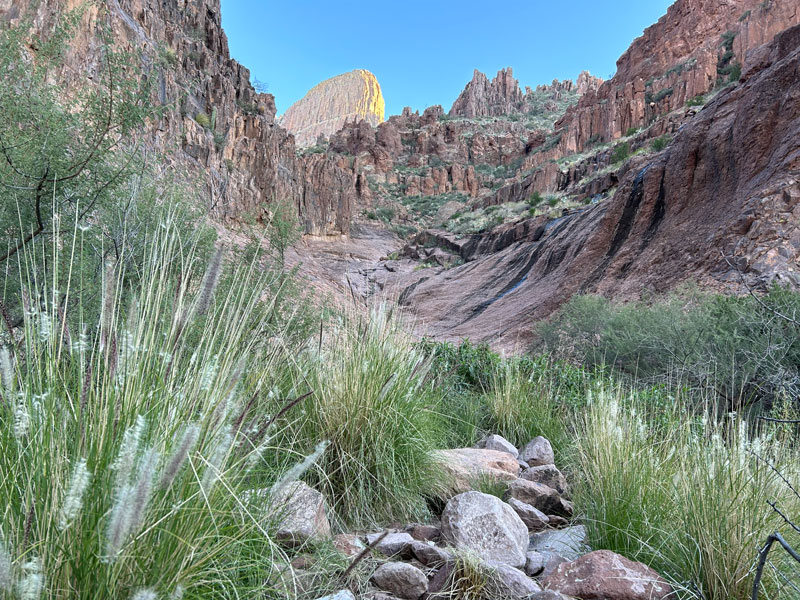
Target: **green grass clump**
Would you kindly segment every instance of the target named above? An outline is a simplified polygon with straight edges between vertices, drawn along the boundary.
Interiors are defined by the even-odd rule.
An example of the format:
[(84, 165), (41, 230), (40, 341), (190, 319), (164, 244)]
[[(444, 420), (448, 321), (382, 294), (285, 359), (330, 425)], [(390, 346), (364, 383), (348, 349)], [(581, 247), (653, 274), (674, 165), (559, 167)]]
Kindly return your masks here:
[[(279, 372), (280, 334), (274, 327), (273, 299), (264, 304), (262, 294), (274, 281), (255, 263), (226, 265), (222, 251), (213, 255), (202, 278), (190, 283), (191, 267), (203, 259), (180, 223), (166, 216), (143, 243), (146, 249), (136, 290), (126, 284), (124, 258), (105, 267), (99, 313), (83, 295), (78, 266), (66, 263), (56, 255), (75, 253), (73, 248), (31, 242), (23, 251), (29, 277), (23, 282), (28, 304), (22, 329), (1, 336), (2, 388), (0, 399), (0, 502), (4, 508), (0, 539), (18, 585), (40, 587), (42, 598), (129, 598), (143, 588), (165, 597), (175, 594), (190, 598), (235, 596), (244, 598), (283, 597), (266, 584), (286, 560), (271, 534), (275, 520), (262, 502), (248, 500), (248, 489), (271, 489), (281, 471), (265, 469), (260, 457), (269, 452), (263, 414), (253, 411), (249, 399)], [(266, 344), (260, 332), (269, 331), (275, 342)]]
[[(592, 546), (609, 549), (652, 566), (689, 598), (700, 597), (710, 600), (750, 599), (755, 555), (770, 533), (785, 527), (781, 518), (767, 503), (774, 501), (789, 515), (800, 515), (800, 500), (769, 465), (777, 467), (797, 486), (797, 450), (781, 443), (764, 428), (755, 427), (739, 416), (719, 417), (713, 412), (689, 413), (679, 399), (670, 407), (656, 413), (635, 394), (628, 397), (618, 390), (610, 389), (595, 395), (579, 421), (573, 467), (580, 475), (574, 478), (573, 497), (583, 514)], [(777, 571), (790, 576), (792, 567), (774, 555), (774, 567), (764, 583), (765, 597), (783, 597), (778, 591), (789, 592)], [(795, 544), (800, 536), (792, 536)]]
[(309, 363), (302, 368), (297, 387), (309, 386), (315, 392), (300, 407), (303, 416), (287, 426), (287, 442), (291, 447), (310, 449), (321, 440), (330, 440), (330, 446), (318, 463), (315, 485), (330, 500), (335, 516), (350, 526), (372, 526), (384, 521), (424, 519), (429, 515), (424, 495), (435, 490), (438, 470), (430, 457), (442, 436), (439, 417), (432, 409), (432, 403), (425, 385), (428, 364), (421, 353), (414, 350), (410, 339), (393, 316), (382, 306), (373, 311), (369, 318), (346, 316), (329, 332), (321, 354), (309, 358)]

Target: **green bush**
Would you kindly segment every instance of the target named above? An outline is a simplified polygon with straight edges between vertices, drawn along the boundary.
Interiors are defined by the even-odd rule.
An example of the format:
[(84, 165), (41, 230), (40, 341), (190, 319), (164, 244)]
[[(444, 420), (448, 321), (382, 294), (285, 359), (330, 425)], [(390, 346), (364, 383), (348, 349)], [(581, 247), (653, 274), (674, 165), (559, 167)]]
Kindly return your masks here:
[(666, 134), (656, 138), (652, 141), (651, 145), (651, 149), (656, 152), (659, 152), (666, 148), (669, 143), (669, 138)]
[(784, 392), (795, 398), (800, 393), (800, 326), (790, 321), (776, 318), (776, 314), (800, 314), (800, 294), (775, 287), (759, 301), (751, 297), (715, 296), (687, 288), (651, 303), (643, 302), (616, 305), (601, 297), (576, 295), (551, 322), (539, 327), (547, 348), (555, 352), (565, 352), (588, 365), (611, 364), (628, 375), (644, 381), (665, 382), (677, 379), (699, 390), (712, 391), (724, 408), (735, 410), (759, 401), (769, 405)]
[(195, 117), (195, 121), (205, 129), (209, 129), (211, 125), (211, 119), (209, 115), (204, 112), (199, 112)]
[(612, 152), (610, 159), (612, 164), (616, 164), (622, 162), (630, 156), (630, 146), (629, 142), (625, 142), (615, 146)]
[(626, 131), (625, 136), (628, 137), (635, 135), (639, 130), (639, 129), (635, 127), (631, 127)]
[(691, 107), (704, 105), (705, 101), (705, 97), (702, 95), (697, 95), (687, 101), (687, 106)]

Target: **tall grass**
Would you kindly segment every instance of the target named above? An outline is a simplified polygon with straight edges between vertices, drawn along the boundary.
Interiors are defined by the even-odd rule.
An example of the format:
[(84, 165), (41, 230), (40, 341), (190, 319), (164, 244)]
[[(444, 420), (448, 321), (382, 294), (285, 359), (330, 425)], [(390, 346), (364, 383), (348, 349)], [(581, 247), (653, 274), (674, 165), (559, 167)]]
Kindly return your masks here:
[(318, 464), (315, 486), (329, 498), (339, 522), (353, 526), (367, 526), (400, 519), (422, 519), (429, 516), (425, 496), (434, 490), (438, 477), (430, 455), (441, 436), (440, 421), (432, 406), (425, 382), (429, 364), (421, 353), (415, 350), (399, 319), (383, 305), (377, 307), (367, 316), (345, 315), (331, 325), (318, 353), (316, 348), (306, 353), (304, 371), (297, 387), (308, 386), (315, 392), (302, 405), (302, 416), (286, 427), (290, 438), (285, 444), (305, 449), (321, 440), (330, 440), (330, 445)]
[[(770, 465), (797, 483), (800, 460), (797, 449), (782, 443), (763, 428), (750, 426), (739, 414), (718, 418), (712, 413), (696, 416), (686, 411), (687, 401), (680, 399), (665, 413), (651, 415), (648, 406), (635, 393), (627, 397), (620, 390), (610, 389), (594, 396), (578, 425), (573, 466), (578, 475), (573, 482), (574, 499), (586, 521), (593, 547), (610, 549), (654, 567), (689, 596), (714, 600), (750, 598), (753, 564), (760, 546), (771, 532), (786, 526), (767, 503), (773, 500), (788, 515), (800, 515), (800, 502)], [(765, 586), (768, 593), (777, 594), (782, 581), (775, 570)]]
[[(281, 344), (266, 342), (258, 333), (268, 328), (269, 300), (262, 297), (271, 282), (257, 271), (257, 263), (230, 266), (213, 260), (200, 287), (187, 277), (202, 259), (175, 224), (167, 217), (149, 237), (138, 290), (128, 290), (120, 262), (106, 265), (100, 316), (81, 295), (80, 266), (61, 259), (56, 253), (79, 254), (80, 234), (73, 236), (73, 245), (31, 243), (19, 257), (27, 306), (22, 333), (4, 334), (0, 426), (0, 586), (9, 585), (25, 598), (87, 598), (169, 597), (173, 598), (284, 597), (268, 585), (285, 559), (270, 535), (271, 521), (263, 507), (247, 501), (246, 489), (268, 487), (276, 476), (257, 460), (264, 448), (252, 434), (262, 426), (263, 416), (248, 410), (247, 397), (271, 385), (272, 372), (280, 367)], [(225, 294), (214, 293), (218, 279), (223, 279)]]

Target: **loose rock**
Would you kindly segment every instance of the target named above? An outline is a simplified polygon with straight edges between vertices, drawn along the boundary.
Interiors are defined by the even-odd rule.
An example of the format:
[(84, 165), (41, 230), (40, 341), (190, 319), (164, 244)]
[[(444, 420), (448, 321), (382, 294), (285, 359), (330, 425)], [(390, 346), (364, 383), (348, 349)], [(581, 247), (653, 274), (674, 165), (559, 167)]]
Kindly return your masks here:
[(527, 480), (546, 485), (554, 489), (560, 494), (565, 494), (568, 489), (566, 478), (553, 464), (547, 464), (528, 468), (521, 473), (520, 477)]
[(320, 598), (317, 600), (355, 600), (354, 594), (348, 590), (342, 590), (337, 593)]
[(428, 583), (427, 578), (421, 570), (408, 564), (400, 562), (389, 562), (380, 566), (373, 574), (371, 578), (372, 583), (381, 589), (401, 598), (409, 600), (416, 600), (427, 591)]
[[(408, 533), (402, 532), (392, 532), (387, 535), (379, 542), (374, 547), (375, 550), (388, 557), (393, 557), (399, 555), (407, 555), (410, 549), (411, 544), (415, 541)], [(379, 539), (382, 533), (367, 534), (367, 543), (371, 546)]]
[(572, 516), (574, 509), (572, 505), (561, 497), (556, 490), (543, 484), (537, 483), (523, 479), (518, 479), (508, 484), (508, 488), (505, 495), (505, 499), (513, 498), (533, 506), (545, 514), (553, 514), (568, 517)]
[(452, 555), (448, 552), (431, 544), (424, 542), (415, 541), (411, 546), (411, 551), (416, 558), (425, 566), (438, 566), (448, 562), (453, 559)]
[(541, 587), (524, 573), (517, 569), (506, 565), (502, 565), (495, 568), (493, 585), (495, 593), (500, 597), (510, 599), (521, 598), (528, 599), (531, 595), (542, 591)]
[(589, 551), (586, 541), (587, 534), (584, 525), (578, 525), (559, 530), (553, 530), (531, 535), (530, 549), (540, 552), (549, 552), (557, 554), (563, 557), (569, 561), (575, 560)]
[(331, 530), (329, 521), (327, 517), (324, 497), (317, 491), (308, 486), (305, 482), (297, 481), (288, 485), (276, 494), (274, 501), (274, 505), (281, 519), (276, 535), (277, 540), (284, 545), (291, 547), (298, 547), (310, 542), (315, 542), (329, 537)]
[(585, 555), (572, 562), (563, 563), (557, 567), (555, 571), (543, 580), (543, 584), (550, 589), (586, 600), (664, 600), (672, 594), (672, 588), (655, 571), (643, 564), (631, 560), (607, 550), (599, 550)]
[(470, 550), (491, 565), (508, 565), (521, 568), (525, 563), (529, 540), (527, 527), (511, 507), (494, 496), (472, 491), (457, 495), (448, 502), (442, 515), (442, 531), (443, 539), (458, 549)]
[(434, 456), (441, 464), (448, 478), (447, 485), (455, 494), (472, 490), (475, 483), (482, 480), (498, 482), (516, 480), (520, 468), (515, 458), (506, 452), (486, 449), (465, 448), (467, 449), (441, 450), (435, 452)]
[(512, 455), (515, 459), (519, 456), (519, 452), (516, 447), (500, 435), (493, 434), (481, 441), (479, 447), (482, 448), (504, 452)]
[(519, 454), (519, 458), (528, 463), (530, 467), (551, 464), (555, 462), (553, 449), (549, 441), (542, 436), (538, 436), (529, 442), (522, 450)]
[(508, 499), (508, 503), (519, 516), (530, 532), (536, 532), (541, 531), (547, 527), (550, 521), (549, 517), (531, 505), (512, 497)]
[(541, 553), (535, 551), (531, 551), (526, 554), (526, 562), (524, 570), (527, 575), (532, 577), (540, 575), (544, 570), (547, 557)]

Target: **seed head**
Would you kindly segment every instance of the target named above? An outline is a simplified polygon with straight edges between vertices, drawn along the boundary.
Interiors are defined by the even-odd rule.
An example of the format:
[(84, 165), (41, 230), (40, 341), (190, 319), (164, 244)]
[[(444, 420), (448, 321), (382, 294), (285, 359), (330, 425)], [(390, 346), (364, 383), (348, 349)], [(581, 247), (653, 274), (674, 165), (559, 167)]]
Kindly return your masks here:
[(74, 520), (80, 512), (82, 506), (83, 496), (91, 478), (91, 474), (87, 468), (85, 459), (81, 459), (75, 466), (72, 473), (69, 489), (64, 501), (59, 518), (59, 528), (63, 530), (67, 528)]

